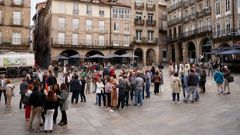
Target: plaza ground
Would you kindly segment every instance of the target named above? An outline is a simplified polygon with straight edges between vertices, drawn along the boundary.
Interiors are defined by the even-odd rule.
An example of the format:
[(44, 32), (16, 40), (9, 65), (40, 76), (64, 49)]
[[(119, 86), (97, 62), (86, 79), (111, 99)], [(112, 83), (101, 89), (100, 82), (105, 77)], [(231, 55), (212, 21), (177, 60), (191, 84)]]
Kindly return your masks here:
[[(217, 95), (215, 84), (211, 77), (207, 77), (206, 89), (206, 93), (200, 95), (200, 102), (192, 104), (190, 103), (172, 104), (171, 97), (170, 81), (168, 76), (167, 69), (164, 69), (164, 85), (162, 86), (163, 94), (156, 96), (152, 94), (150, 99), (145, 100), (142, 107), (129, 106), (120, 111), (116, 111), (112, 113), (106, 111), (106, 108), (94, 105), (95, 101), (95, 94), (87, 94), (87, 102), (77, 104), (69, 105), (69, 110), (67, 111), (68, 117), (68, 125), (64, 127), (54, 126), (54, 132), (50, 134), (63, 135), (75, 135), (79, 134), (84, 135), (240, 135), (240, 75), (234, 75), (235, 80), (231, 85), (231, 95)], [(3, 99), (0, 103), (0, 135), (19, 135), (46, 134), (44, 133), (33, 133), (28, 131), (26, 125), (24, 117), (24, 111), (18, 109), (18, 105), (19, 97), (18, 90), (16, 90), (14, 100), (14, 109), (5, 109)], [(18, 89), (18, 87), (21, 79), (13, 79)], [(59, 111), (58, 122), (61, 117), (61, 113)], [(151, 86), (151, 91), (154, 89)], [(182, 93), (181, 95), (181, 101), (182, 99)]]

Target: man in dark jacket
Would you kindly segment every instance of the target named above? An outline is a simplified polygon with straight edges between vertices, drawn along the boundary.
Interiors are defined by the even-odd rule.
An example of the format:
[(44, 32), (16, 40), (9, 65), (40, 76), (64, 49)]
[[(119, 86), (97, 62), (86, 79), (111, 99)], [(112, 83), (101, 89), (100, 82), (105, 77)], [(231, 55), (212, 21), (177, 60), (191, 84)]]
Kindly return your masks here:
[(22, 83), (20, 85), (20, 94), (21, 96), (19, 104), (19, 109), (22, 109), (22, 104), (25, 94), (27, 91), (28, 87), (28, 83), (26, 82), (26, 78), (23, 78)]
[(40, 122), (42, 110), (43, 103), (43, 99), (42, 96), (43, 96), (40, 91), (41, 90), (39, 85), (35, 85), (32, 93), (29, 98), (29, 102), (31, 106), (32, 104), (32, 113), (29, 126), (29, 129), (32, 130), (32, 127), (33, 121), (36, 115), (36, 117), (37, 123), (36, 121), (37, 132), (41, 131), (40, 130)]
[(81, 89), (81, 85), (79, 79), (78, 81), (78, 77), (76, 74), (73, 79), (74, 80), (71, 80), (70, 84), (70, 88), (72, 92), (71, 104), (72, 103), (74, 102), (74, 98), (75, 100), (76, 105), (78, 102), (79, 96)]
[[(190, 71), (190, 73), (187, 77), (188, 93), (188, 94), (184, 100), (184, 102), (188, 102), (188, 101), (190, 97), (191, 94), (192, 96), (192, 101), (191, 101), (193, 104), (196, 98), (196, 94), (198, 86), (198, 85), (200, 81), (199, 77), (195, 71), (195, 70), (193, 67)], [(199, 99), (200, 98), (196, 99), (199, 100)]]

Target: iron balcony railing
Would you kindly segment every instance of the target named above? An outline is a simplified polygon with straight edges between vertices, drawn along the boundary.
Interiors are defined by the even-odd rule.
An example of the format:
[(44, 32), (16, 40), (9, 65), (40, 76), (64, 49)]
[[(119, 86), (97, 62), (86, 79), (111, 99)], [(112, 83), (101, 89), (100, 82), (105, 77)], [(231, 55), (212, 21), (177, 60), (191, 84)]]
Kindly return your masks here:
[(134, 41), (134, 44), (144, 44), (149, 45), (147, 44), (157, 45), (158, 38), (154, 38), (140, 37), (134, 37), (133, 41), (134, 39), (133, 43)]
[(170, 27), (177, 24), (181, 23), (182, 19), (180, 16), (179, 18), (178, 18), (168, 21), (168, 26)]
[(156, 20), (146, 20), (146, 25), (149, 27), (155, 27), (156, 25)]
[(169, 13), (174, 11), (182, 6), (182, 2), (177, 2), (179, 3), (176, 3), (167, 8), (167, 12)]
[(213, 38), (219, 38), (226, 37), (233, 38), (237, 36), (240, 36), (240, 33), (235, 31), (234, 30), (233, 28), (229, 29), (226, 29), (216, 30), (216, 27), (213, 32)]
[(206, 8), (198, 12), (197, 13), (197, 18), (205, 17), (206, 16), (211, 15), (211, 8), (209, 7)]
[(3, 45), (16, 45), (29, 46), (30, 42), (30, 39), (28, 38), (24, 38), (10, 37), (1, 37), (0, 40), (0, 44)]
[(134, 19), (134, 22), (135, 26), (144, 26), (145, 25), (145, 21), (142, 19), (136, 19), (138, 18)]

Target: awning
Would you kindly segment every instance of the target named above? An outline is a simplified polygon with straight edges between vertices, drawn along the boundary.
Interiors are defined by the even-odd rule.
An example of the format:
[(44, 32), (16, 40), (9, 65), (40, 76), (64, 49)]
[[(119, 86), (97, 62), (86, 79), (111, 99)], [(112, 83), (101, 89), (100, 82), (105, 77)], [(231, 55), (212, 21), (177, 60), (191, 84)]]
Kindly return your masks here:
[(80, 56), (80, 54), (76, 54), (71, 56), (69, 57), (71, 58), (81, 59), (80, 58), (84, 59), (87, 57), (83, 56)]
[(226, 50), (228, 51), (223, 51), (218, 53), (218, 55), (229, 55), (236, 54), (240, 54), (240, 50)]
[(105, 58), (107, 59), (121, 57), (119, 55), (115, 54), (110, 54), (104, 57)]
[(139, 57), (135, 55), (133, 56), (132, 54), (126, 53), (127, 54), (120, 55), (120, 57), (124, 58), (128, 58), (137, 57)]
[(66, 60), (70, 59), (68, 57), (61, 55), (60, 56), (59, 54), (58, 59)]
[(92, 58), (103, 58), (105, 57), (99, 54), (97, 54), (87, 57), (91, 59)]

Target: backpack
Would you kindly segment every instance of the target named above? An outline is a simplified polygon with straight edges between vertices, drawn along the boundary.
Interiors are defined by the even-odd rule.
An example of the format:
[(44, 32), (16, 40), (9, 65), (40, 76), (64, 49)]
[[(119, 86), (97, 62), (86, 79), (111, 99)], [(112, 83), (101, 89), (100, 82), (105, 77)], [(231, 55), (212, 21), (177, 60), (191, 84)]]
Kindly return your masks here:
[(29, 96), (24, 96), (24, 97), (22, 101), (23, 104), (28, 105), (30, 104)]

